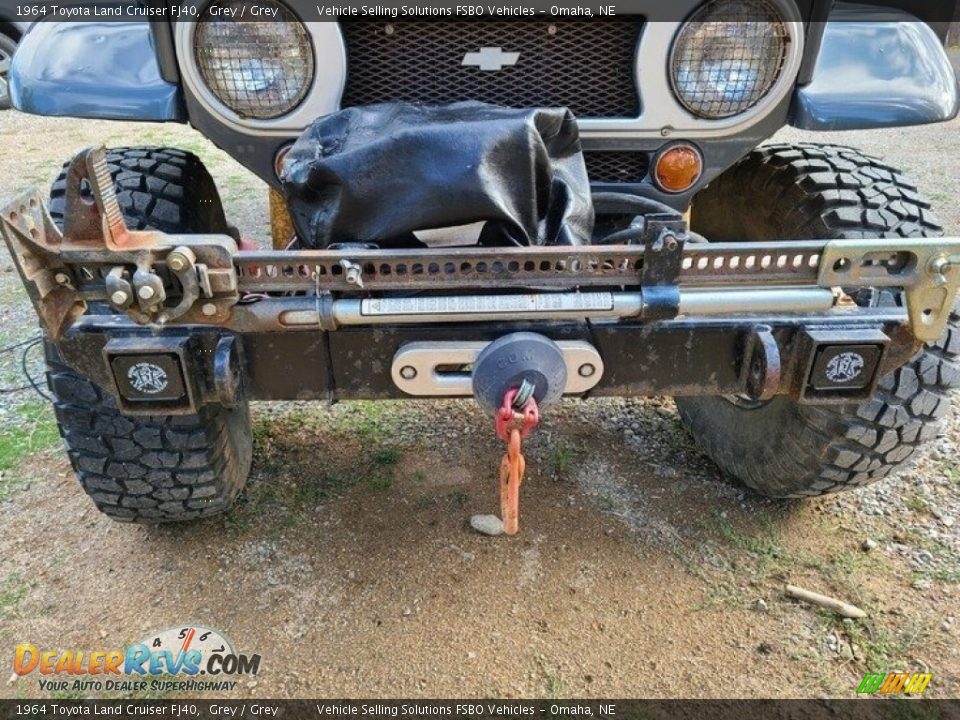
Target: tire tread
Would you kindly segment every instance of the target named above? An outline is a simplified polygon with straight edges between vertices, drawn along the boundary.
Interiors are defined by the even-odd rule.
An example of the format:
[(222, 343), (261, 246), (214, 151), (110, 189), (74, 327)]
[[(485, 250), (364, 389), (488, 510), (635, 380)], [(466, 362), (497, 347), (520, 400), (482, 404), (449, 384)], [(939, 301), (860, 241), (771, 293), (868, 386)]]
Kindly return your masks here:
[[(770, 402), (770, 410), (750, 418), (754, 410), (743, 410), (733, 419), (732, 404), (717, 398), (677, 398), (682, 419), (698, 442), (722, 469), (756, 491), (776, 497), (803, 497), (835, 492), (872, 483), (907, 465), (920, 446), (936, 436), (938, 423), (950, 409), (949, 391), (960, 386), (960, 310), (955, 306), (943, 337), (925, 347), (908, 363), (881, 380), (872, 398), (864, 403), (835, 406), (802, 405), (781, 397)], [(914, 184), (895, 169), (852, 148), (835, 145), (769, 145), (752, 152), (696, 198), (693, 213), (695, 229), (714, 241), (940, 236), (943, 229)], [(779, 427), (751, 430), (744, 425), (761, 420), (771, 424), (774, 418)], [(764, 198), (764, 205), (758, 209), (757, 198)]]

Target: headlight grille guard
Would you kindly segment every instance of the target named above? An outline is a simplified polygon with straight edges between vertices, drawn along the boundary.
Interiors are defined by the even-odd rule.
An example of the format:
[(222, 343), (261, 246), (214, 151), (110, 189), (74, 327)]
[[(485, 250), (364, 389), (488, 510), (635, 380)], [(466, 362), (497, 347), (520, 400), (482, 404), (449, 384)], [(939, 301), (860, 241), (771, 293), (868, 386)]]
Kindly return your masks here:
[[(75, 159), (68, 174), (66, 225), (62, 235), (50, 217), (37, 190), (24, 194), (1, 210), (0, 229), (46, 332), (56, 341), (87, 311), (89, 301), (105, 301), (140, 324), (218, 326), (242, 332), (254, 329), (335, 329), (341, 325), (459, 322), (496, 320), (617, 319), (663, 320), (682, 315), (744, 315), (754, 313), (854, 313), (861, 311), (843, 292), (866, 287), (903, 288), (911, 331), (918, 342), (934, 342), (945, 329), (960, 283), (960, 238), (825, 240), (768, 243), (686, 243), (686, 236), (667, 227), (645, 245), (515, 248), (451, 248), (416, 250), (330, 250), (241, 252), (231, 237), (216, 235), (176, 235), (127, 229), (103, 160), (103, 147), (86, 150)], [(377, 291), (417, 291), (414, 297), (377, 297)], [(80, 198), (81, 181), (90, 181), (95, 203)]]

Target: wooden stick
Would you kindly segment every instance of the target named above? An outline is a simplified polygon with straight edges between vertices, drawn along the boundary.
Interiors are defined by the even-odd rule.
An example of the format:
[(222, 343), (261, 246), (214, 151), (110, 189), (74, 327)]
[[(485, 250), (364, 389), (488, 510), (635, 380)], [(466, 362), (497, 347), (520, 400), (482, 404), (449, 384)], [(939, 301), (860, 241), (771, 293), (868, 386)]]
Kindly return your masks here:
[(861, 609), (851, 604), (792, 585), (787, 585), (785, 591), (788, 596), (811, 603), (824, 608), (837, 614), (843, 617), (857, 619), (867, 617), (867, 613)]

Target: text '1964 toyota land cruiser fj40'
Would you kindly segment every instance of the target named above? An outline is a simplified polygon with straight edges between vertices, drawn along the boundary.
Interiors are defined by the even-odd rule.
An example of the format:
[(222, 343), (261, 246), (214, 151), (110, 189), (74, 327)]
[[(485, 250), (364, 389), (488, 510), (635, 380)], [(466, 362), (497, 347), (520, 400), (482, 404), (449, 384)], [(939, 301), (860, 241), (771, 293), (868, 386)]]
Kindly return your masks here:
[(523, 2), (522, 6), (390, 5), (329, 6), (286, 0), (216, 0), (185, 5), (150, 0), (62, 22), (43, 17), (22, 40), (9, 72), (11, 100), (22, 112), (189, 124), (269, 184), (273, 250), (254, 249), (225, 218), (214, 180), (193, 153), (165, 147), (90, 148), (68, 163), (50, 191), (26, 193), (3, 207), (2, 232), (46, 333), (49, 382), (67, 451), (82, 485), (100, 510), (121, 521), (165, 522), (209, 516), (227, 509), (244, 486), (252, 456), (248, 400), (474, 396), (491, 413), (508, 448), (501, 470), (502, 522), (516, 533), (521, 439), (533, 429), (540, 411), (561, 397), (673, 395), (691, 433), (723, 471), (769, 497), (811, 496), (864, 485), (896, 471), (935, 431), (960, 376), (960, 319), (955, 304), (960, 278), (960, 240), (945, 238), (930, 206), (899, 171), (846, 146), (760, 144), (785, 125), (817, 131), (903, 126), (951, 120), (958, 112), (958, 84), (942, 42), (957, 2), (781, 0), (638, 0), (594, 7)]

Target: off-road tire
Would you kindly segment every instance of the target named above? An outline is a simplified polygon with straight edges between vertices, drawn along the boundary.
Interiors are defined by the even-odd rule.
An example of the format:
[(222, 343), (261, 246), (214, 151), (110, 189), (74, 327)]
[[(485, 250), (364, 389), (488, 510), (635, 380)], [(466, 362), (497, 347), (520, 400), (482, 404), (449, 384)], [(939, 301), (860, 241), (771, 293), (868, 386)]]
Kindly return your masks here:
[[(47, 344), (48, 385), (53, 394), (56, 419), (72, 465), (81, 484), (98, 509), (115, 520), (154, 523), (191, 520), (215, 515), (228, 509), (245, 484), (252, 457), (252, 437), (247, 403), (230, 408), (212, 404), (191, 415), (126, 416), (119, 411), (110, 393), (64, 363), (54, 343)], [(211, 176), (194, 155), (174, 149), (124, 148), (109, 151), (111, 167), (128, 225), (142, 229), (159, 229), (171, 233), (224, 232), (225, 223)], [(59, 177), (51, 192), (52, 209), (63, 209), (63, 176)], [(197, 200), (205, 196), (216, 201), (207, 203)]]
[[(106, 161), (115, 185), (117, 198), (128, 227), (135, 230), (158, 230), (168, 233), (230, 233), (215, 183), (200, 159), (191, 152), (170, 148), (142, 147), (121, 147), (109, 149), (106, 154)], [(51, 186), (48, 207), (52, 218), (62, 228), (66, 199), (66, 177), (69, 160)]]
[[(690, 433), (722, 470), (762, 494), (775, 497), (815, 496), (869, 484), (907, 465), (921, 444), (937, 436), (938, 422), (949, 411), (949, 390), (960, 386), (960, 309), (956, 308), (943, 335), (936, 343), (929, 344), (907, 364), (881, 380), (871, 400), (839, 406), (803, 405), (782, 396), (754, 407), (722, 398), (676, 398), (680, 414)], [(938, 236), (943, 233), (927, 202), (918, 195), (916, 186), (894, 169), (851, 148), (828, 145), (772, 145), (754, 151), (694, 199), (693, 228), (713, 241)], [(899, 297), (877, 293), (869, 302), (899, 302)]]
[[(4, 31), (0, 31), (0, 58), (6, 58), (8, 62), (13, 56), (18, 44), (18, 40)], [(10, 109), (11, 105), (11, 101), (9, 93), (9, 84), (8, 72), (4, 72), (0, 86), (0, 110)]]

